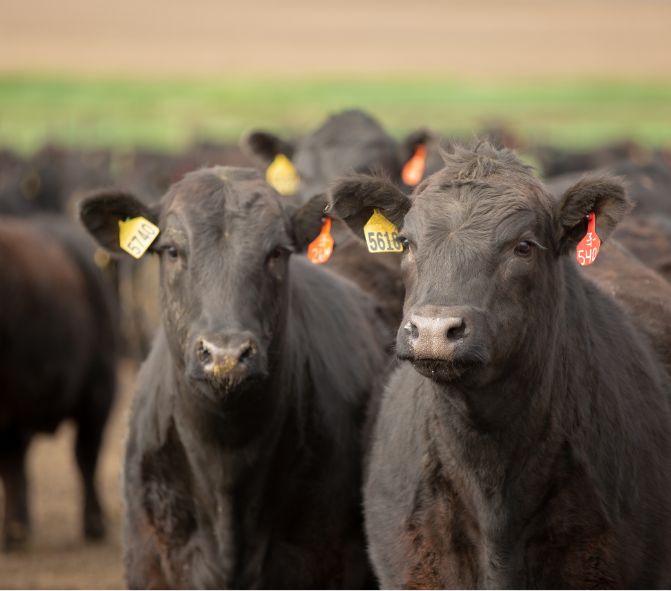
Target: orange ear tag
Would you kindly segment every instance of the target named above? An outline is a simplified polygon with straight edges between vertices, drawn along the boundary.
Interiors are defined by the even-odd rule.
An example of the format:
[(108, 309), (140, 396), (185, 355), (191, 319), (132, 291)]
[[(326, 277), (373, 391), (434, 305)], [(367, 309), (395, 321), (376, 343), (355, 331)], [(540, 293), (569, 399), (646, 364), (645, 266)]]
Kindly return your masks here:
[(419, 144), (416, 149), (412, 157), (405, 164), (402, 171), (402, 179), (405, 184), (409, 186), (416, 186), (422, 180), (426, 167), (427, 149), (425, 144)]
[(594, 212), (590, 212), (588, 219), (588, 227), (587, 232), (583, 238), (578, 244), (576, 250), (576, 258), (581, 266), (586, 266), (592, 264), (596, 259), (600, 249), (601, 241), (596, 232), (596, 217)]
[(307, 257), (313, 264), (325, 264), (329, 259), (333, 251), (334, 244), (334, 240), (331, 234), (331, 218), (326, 217), (323, 222), (322, 228), (319, 235), (309, 244), (307, 251)]

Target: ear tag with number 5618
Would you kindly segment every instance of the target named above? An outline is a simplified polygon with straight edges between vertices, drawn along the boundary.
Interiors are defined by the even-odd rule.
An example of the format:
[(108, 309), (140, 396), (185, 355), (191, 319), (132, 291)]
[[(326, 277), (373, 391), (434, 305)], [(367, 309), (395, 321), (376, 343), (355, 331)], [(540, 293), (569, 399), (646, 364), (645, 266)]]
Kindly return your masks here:
[(586, 266), (591, 264), (595, 261), (600, 249), (601, 241), (596, 232), (596, 217), (594, 212), (590, 212), (588, 219), (588, 226), (586, 234), (578, 244), (576, 248), (576, 258), (581, 266)]
[(159, 228), (142, 216), (140, 216), (123, 221), (119, 221), (119, 239), (120, 247), (126, 252), (137, 259), (141, 258), (148, 248), (154, 241), (159, 234)]
[(398, 231), (395, 225), (385, 217), (375, 208), (374, 212), (364, 227), (364, 233), (368, 249), (372, 253), (395, 252), (403, 252), (403, 247), (398, 240)]

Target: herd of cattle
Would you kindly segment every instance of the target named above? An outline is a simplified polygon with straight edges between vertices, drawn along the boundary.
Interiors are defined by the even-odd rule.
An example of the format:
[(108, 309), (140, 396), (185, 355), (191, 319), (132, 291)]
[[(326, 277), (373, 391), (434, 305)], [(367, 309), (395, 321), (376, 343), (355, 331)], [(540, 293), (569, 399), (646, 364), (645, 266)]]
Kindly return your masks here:
[[(84, 489), (83, 530), (88, 539), (105, 535), (105, 523), (94, 482), (101, 437), (114, 397), (116, 361), (121, 354), (146, 358), (138, 375), (124, 463), (124, 567), (130, 588), (273, 588), (669, 587), (671, 578), (671, 157), (628, 142), (583, 153), (525, 144), (504, 129), (488, 129), (466, 147), (423, 128), (398, 143), (367, 113), (348, 111), (333, 116), (305, 138), (284, 139), (263, 131), (248, 133), (237, 147), (202, 145), (180, 156), (45, 148), (29, 159), (0, 151), (0, 343), (0, 471), (4, 492), (3, 544), (6, 550), (20, 549), (30, 533), (25, 457), (33, 433), (54, 430), (65, 418), (77, 422), (76, 457)], [(159, 232), (131, 257), (124, 252), (124, 226), (137, 218)], [(325, 233), (334, 244), (317, 263), (306, 253)], [(375, 217), (394, 229), (387, 241), (369, 229)], [(515, 153), (521, 149), (538, 164), (543, 181)], [(280, 166), (290, 178), (282, 185), (270, 172)]]

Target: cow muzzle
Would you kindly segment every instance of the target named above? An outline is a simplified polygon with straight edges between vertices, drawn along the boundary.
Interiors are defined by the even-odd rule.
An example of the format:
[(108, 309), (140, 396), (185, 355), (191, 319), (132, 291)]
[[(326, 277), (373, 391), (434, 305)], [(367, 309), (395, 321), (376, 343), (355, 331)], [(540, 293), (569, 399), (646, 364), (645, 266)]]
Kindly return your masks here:
[(202, 335), (196, 338), (193, 346), (190, 372), (192, 379), (208, 382), (212, 385), (228, 390), (250, 378), (258, 377), (262, 370), (258, 343), (249, 332), (228, 334)]
[(409, 360), (420, 374), (438, 381), (452, 381), (460, 377), (468, 371), (488, 363), (490, 358), (491, 332), (488, 327), (484, 313), (471, 307), (422, 306), (410, 312), (399, 330), (397, 337), (397, 354), (400, 359)]

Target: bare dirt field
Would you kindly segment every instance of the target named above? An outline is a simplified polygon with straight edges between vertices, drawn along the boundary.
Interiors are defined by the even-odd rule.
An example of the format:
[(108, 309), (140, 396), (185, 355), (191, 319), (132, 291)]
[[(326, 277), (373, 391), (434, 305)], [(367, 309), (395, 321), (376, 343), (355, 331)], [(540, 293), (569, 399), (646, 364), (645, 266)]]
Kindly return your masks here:
[(479, 78), (585, 76), (644, 78), (668, 78), (671, 74), (671, 36), (667, 33), (671, 15), (671, 3), (664, 0), (438, 0), (391, 2), (384, 0), (341, 0), (331, 3), (302, 0), (228, 2), (217, 0), (166, 3), (161, 0), (62, 0), (54, 3), (41, 0), (0, 0), (0, 71), (52, 70), (69, 72), (215, 76), (229, 74), (360, 74), (427, 73)]
[(0, 588), (122, 588), (124, 584), (122, 573), (120, 536), (121, 518), (120, 472), (126, 430), (127, 416), (132, 394), (135, 369), (130, 363), (120, 365), (118, 396), (106, 433), (98, 476), (98, 484), (107, 517), (108, 534), (106, 541), (99, 543), (86, 543), (81, 533), (79, 477), (73, 455), (74, 430), (71, 424), (63, 424), (55, 436), (40, 436), (35, 438), (29, 452), (29, 483), (31, 487), (30, 498), (33, 522), (31, 543), (25, 551), (0, 555)]

